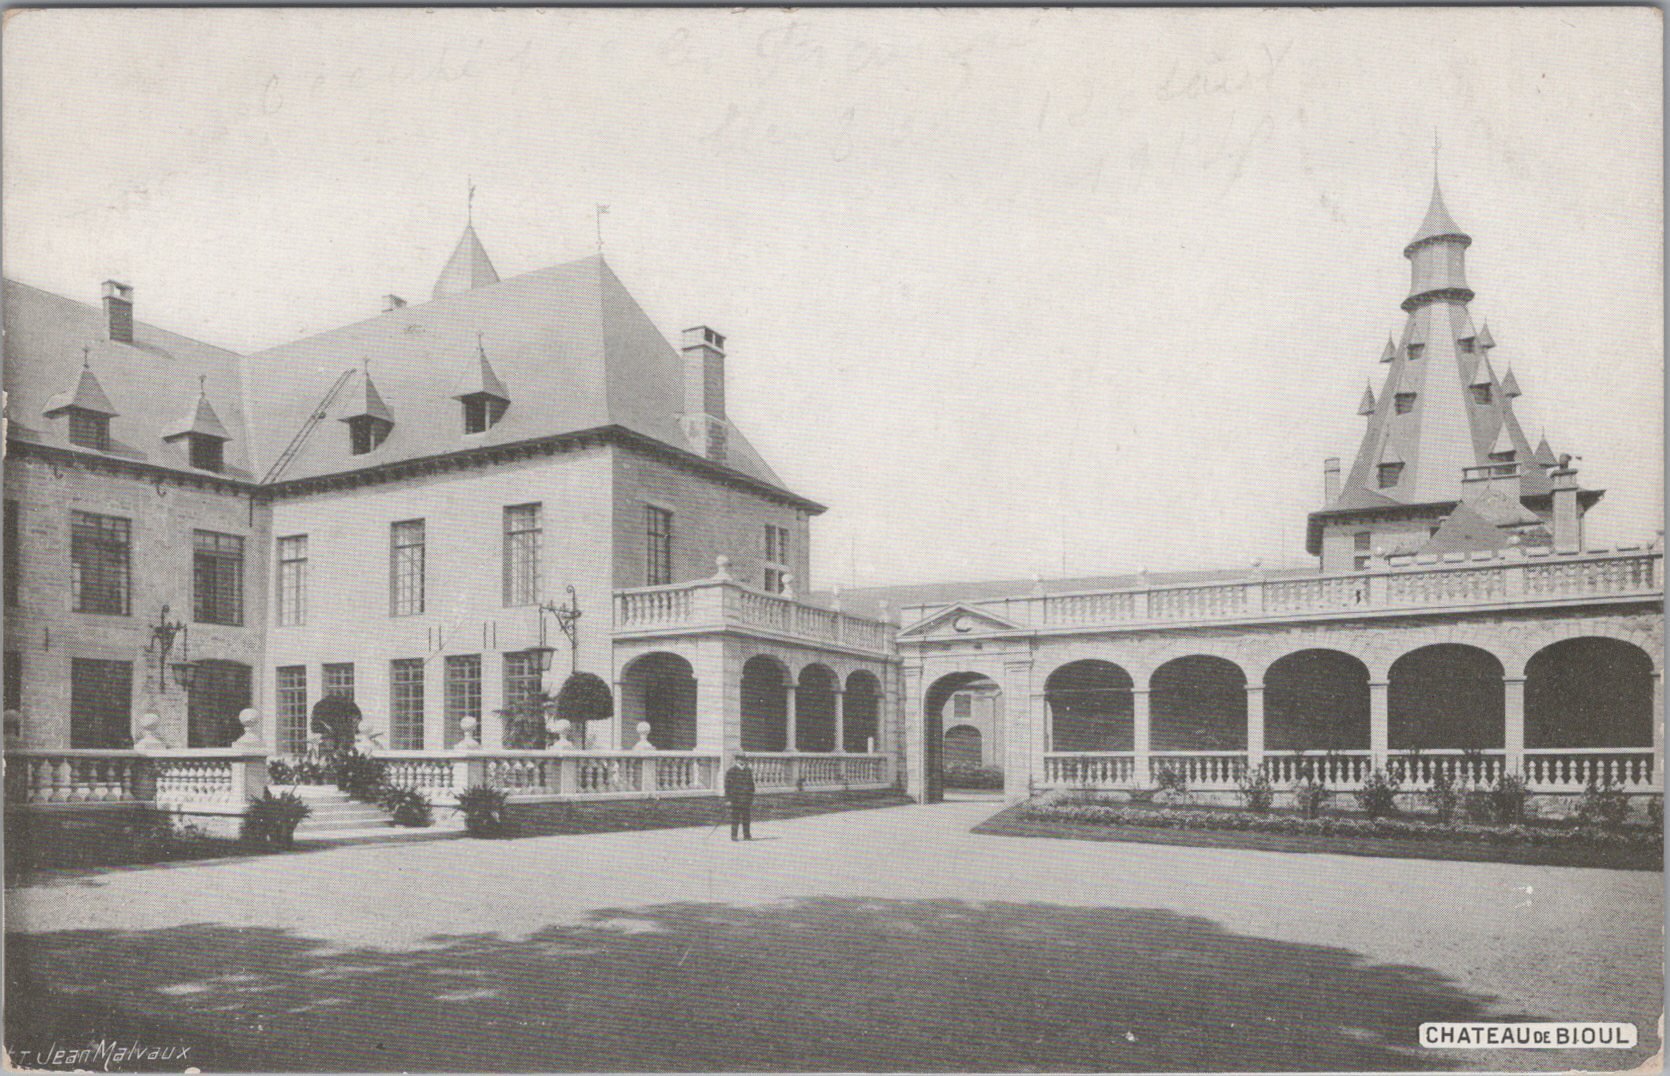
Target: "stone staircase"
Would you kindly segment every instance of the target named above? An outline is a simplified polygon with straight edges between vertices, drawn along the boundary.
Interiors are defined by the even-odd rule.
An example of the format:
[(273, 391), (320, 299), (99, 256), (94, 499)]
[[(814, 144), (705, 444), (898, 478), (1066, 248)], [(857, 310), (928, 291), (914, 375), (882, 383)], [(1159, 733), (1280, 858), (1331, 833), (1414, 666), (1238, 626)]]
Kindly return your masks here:
[(395, 826), (387, 813), (372, 805), (353, 800), (333, 786), (298, 785), (273, 787), (274, 794), (292, 790), (310, 806), (312, 812), (297, 828), (295, 838), (298, 842), (319, 843), (351, 843), (375, 841), (403, 841), (436, 839), (461, 835), (464, 831), (462, 818), (449, 807), (437, 807), (434, 812), (435, 823), (428, 827), (411, 827)]

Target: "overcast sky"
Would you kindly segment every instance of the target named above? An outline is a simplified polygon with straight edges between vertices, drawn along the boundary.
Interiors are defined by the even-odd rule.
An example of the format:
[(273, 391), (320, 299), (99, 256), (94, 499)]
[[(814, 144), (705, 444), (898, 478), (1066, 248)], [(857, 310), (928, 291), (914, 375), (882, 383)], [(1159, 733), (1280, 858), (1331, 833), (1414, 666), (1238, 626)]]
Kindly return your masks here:
[(10, 11), (4, 39), (4, 254), (6, 275), (92, 303), (106, 276), (131, 281), (144, 320), (241, 351), (268, 346), (376, 313), (383, 292), (424, 299), (464, 223), (466, 181), (474, 178), (476, 228), (504, 278), (593, 252), (597, 203), (610, 264), (665, 332), (703, 321), (728, 334), (730, 413), (794, 489), (832, 507), (813, 527), (816, 585), (1305, 563), (1304, 518), (1321, 500), (1323, 457), (1352, 457), (1363, 429), (1355, 408), (1388, 334), (1401, 328), (1409, 269), (1400, 252), (1426, 211), (1437, 135), (1447, 204), (1468, 233), (1473, 306), (1526, 391), (1517, 406), (1528, 433), (1582, 456), (1580, 481), (1610, 490), (1590, 522), (1595, 541), (1650, 540), (1662, 517), (1662, 230), (1660, 18), (1656, 9), (1283, 11), (228, 11)]

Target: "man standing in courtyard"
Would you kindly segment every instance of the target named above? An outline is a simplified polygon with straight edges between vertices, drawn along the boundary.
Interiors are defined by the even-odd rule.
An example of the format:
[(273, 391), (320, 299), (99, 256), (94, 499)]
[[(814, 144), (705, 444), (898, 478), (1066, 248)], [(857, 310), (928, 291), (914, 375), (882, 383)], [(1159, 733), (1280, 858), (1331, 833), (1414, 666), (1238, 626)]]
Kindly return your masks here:
[(740, 826), (741, 839), (751, 841), (751, 810), (755, 789), (755, 780), (746, 755), (738, 754), (724, 776), (724, 795), (730, 806), (731, 826), (731, 840), (737, 841)]

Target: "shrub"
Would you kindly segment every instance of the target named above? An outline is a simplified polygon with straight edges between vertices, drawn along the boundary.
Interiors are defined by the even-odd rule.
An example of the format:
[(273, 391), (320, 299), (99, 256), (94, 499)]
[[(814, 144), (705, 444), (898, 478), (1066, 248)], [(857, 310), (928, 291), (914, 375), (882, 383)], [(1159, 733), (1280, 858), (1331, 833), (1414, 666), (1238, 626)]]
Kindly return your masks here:
[(1162, 764), (1153, 768), (1153, 781), (1157, 791), (1166, 792), (1178, 795), (1185, 795), (1188, 790), (1186, 775), (1181, 768)]
[(417, 788), (385, 787), (378, 801), (378, 807), (391, 814), (395, 825), (409, 827), (427, 827), (433, 823), (432, 810), (429, 799)]
[(609, 720), (613, 715), (613, 699), (608, 683), (593, 673), (574, 672), (564, 681), (555, 699), (555, 717), (570, 721), (575, 731), (577, 745), (583, 747), (587, 744), (587, 729), (590, 722)]
[(1629, 799), (1627, 794), (1609, 779), (1601, 780), (1591, 776), (1578, 805), (1577, 816), (1579, 823), (1587, 825), (1597, 825), (1606, 829), (1615, 830), (1623, 827), (1629, 812)]
[(1238, 778), (1238, 789), (1248, 809), (1258, 814), (1267, 814), (1272, 807), (1274, 795), (1274, 786), (1265, 767), (1261, 766), (1247, 771)]
[(463, 814), (466, 830), (472, 837), (501, 837), (505, 831), (505, 814), (508, 796), (504, 790), (484, 785), (471, 785), (458, 793), (456, 811)]
[(1663, 796), (1659, 794), (1647, 796), (1647, 812), (1650, 821), (1655, 830), (1663, 830)]
[(1321, 809), (1331, 796), (1330, 790), (1319, 780), (1314, 777), (1308, 777), (1295, 783), (1293, 790), (1296, 803), (1305, 819), (1317, 819)]
[(386, 764), (380, 760), (352, 751), (342, 753), (337, 759), (334, 778), (336, 787), (352, 799), (369, 803), (377, 803), (387, 786), (386, 775)]
[(1396, 778), (1377, 768), (1364, 779), (1360, 788), (1353, 793), (1359, 806), (1370, 819), (1388, 818), (1399, 814), (1396, 798), (1401, 782)]
[(1503, 772), (1486, 794), (1492, 819), (1499, 824), (1512, 825), (1521, 823), (1525, 820), (1528, 791), (1524, 778), (1517, 774)]
[(272, 757), (268, 762), (268, 783), (275, 785), (292, 785), (298, 783), (294, 767), (284, 760)]
[(1425, 795), (1440, 822), (1447, 823), (1453, 820), (1458, 806), (1461, 802), (1463, 793), (1448, 770), (1440, 766), (1432, 776), (1429, 788)]
[(546, 711), (553, 703), (548, 693), (541, 691), (527, 697), (508, 707), (495, 711), (503, 722), (502, 741), (504, 748), (516, 750), (543, 750), (548, 746), (545, 722)]
[(945, 787), (959, 789), (1000, 789), (1004, 787), (1003, 773), (1000, 769), (964, 763), (953, 763), (945, 766), (943, 772), (943, 783)]
[(273, 850), (284, 850), (292, 847), (295, 829), (311, 812), (310, 807), (292, 791), (275, 796), (269, 788), (260, 797), (251, 799), (242, 816), (241, 834), (246, 843)]
[(355, 742), (356, 733), (361, 717), (361, 711), (352, 700), (340, 695), (328, 695), (321, 698), (312, 709), (310, 719), (310, 730), (321, 737), (324, 750), (328, 752), (351, 750)]

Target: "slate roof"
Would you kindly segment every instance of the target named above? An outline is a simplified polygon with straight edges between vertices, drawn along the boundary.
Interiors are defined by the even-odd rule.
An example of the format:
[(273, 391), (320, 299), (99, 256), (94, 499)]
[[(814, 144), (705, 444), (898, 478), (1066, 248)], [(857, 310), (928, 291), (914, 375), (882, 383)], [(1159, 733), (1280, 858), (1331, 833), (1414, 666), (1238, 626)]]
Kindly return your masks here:
[(1451, 217), (1444, 203), (1439, 183), (1435, 175), (1432, 195), (1427, 212), (1416, 234), (1411, 240), (1406, 250), (1426, 241), (1440, 236), (1468, 238)]
[(74, 388), (70, 392), (56, 394), (50, 398), (42, 412), (43, 417), (53, 418), (72, 408), (112, 417), (118, 414), (91, 368), (84, 365), (80, 371)]
[[(200, 387), (217, 403), (216, 419), (229, 438), (224, 449), (225, 476), (251, 481), (243, 406), (243, 373), (236, 353), (135, 320), (133, 344), (107, 340), (103, 309), (8, 279), (1, 284), (5, 349), (4, 387), (7, 394), (8, 438), (91, 455), (117, 457), (201, 476), (190, 464), (187, 444), (162, 441), (183, 413), (192, 416)], [(83, 347), (110, 412), (110, 450), (104, 453), (69, 443), (67, 419), (43, 416), (83, 367)]]
[(467, 224), (458, 244), (440, 274), (432, 291), (432, 298), (437, 299), (500, 282), (499, 277), (471, 224)]
[(172, 441), (194, 434), (226, 441), (231, 437), (208, 399), (205, 391), (200, 387), (198, 397), (186, 416), (165, 430), (162, 437), (166, 441)]

